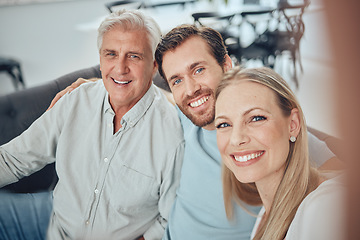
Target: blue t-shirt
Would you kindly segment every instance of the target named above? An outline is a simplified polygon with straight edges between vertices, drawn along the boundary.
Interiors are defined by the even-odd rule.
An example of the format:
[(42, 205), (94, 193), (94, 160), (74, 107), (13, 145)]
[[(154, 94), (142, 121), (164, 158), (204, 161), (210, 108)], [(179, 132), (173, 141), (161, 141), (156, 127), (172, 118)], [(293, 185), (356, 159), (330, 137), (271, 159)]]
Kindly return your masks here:
[[(224, 204), (221, 176), (221, 157), (217, 147), (216, 138), (216, 131), (209, 131), (196, 126), (186, 117), (179, 111), (180, 117), (184, 131), (185, 145), (184, 159), (181, 174), (180, 185), (177, 191), (177, 197), (174, 204), (163, 239), (182, 240), (203, 240), (214, 239), (218, 240), (237, 239), (250, 239), (250, 234), (256, 219), (243, 210), (240, 206), (236, 205), (235, 208), (234, 220), (229, 221), (226, 216)], [(260, 207), (248, 207), (256, 213), (260, 210)]]

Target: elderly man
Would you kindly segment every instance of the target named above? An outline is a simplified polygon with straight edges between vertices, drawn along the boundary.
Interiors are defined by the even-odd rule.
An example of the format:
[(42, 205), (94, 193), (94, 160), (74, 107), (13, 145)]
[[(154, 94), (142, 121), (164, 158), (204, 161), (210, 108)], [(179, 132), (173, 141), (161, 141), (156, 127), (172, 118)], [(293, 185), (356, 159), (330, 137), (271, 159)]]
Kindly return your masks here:
[[(71, 93), (63, 97), (55, 107), (45, 113), (24, 133), (10, 142), (0, 147), (0, 186), (4, 186), (36, 171), (55, 160), (59, 180), (53, 192), (53, 207), (47, 234), (48, 239), (136, 239), (140, 237), (147, 239), (161, 239), (166, 224), (170, 209), (174, 200), (183, 156), (184, 144), (182, 129), (175, 110), (166, 100), (164, 95), (152, 83), (152, 77), (158, 69), (153, 55), (160, 38), (160, 31), (158, 26), (153, 20), (137, 11), (122, 11), (112, 14), (102, 22), (99, 28), (98, 43), (102, 81), (85, 84)], [(49, 194), (35, 194), (25, 197), (2, 194), (0, 204), (0, 238), (4, 239), (22, 235), (30, 239), (40, 239), (45, 231), (51, 207), (42, 207), (41, 202), (49, 203)], [(22, 207), (34, 204), (32, 215)], [(5, 205), (10, 201), (15, 201), (12, 205)], [(21, 214), (20, 220), (16, 218), (17, 213)]]

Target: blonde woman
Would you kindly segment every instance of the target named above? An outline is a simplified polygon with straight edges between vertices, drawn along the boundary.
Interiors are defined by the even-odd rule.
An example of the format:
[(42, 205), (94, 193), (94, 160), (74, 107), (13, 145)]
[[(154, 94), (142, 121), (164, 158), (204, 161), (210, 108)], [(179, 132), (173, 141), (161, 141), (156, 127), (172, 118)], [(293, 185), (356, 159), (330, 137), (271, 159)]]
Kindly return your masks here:
[(305, 120), (300, 106), (293, 93), (283, 79), (271, 69), (265, 68), (246, 69), (234, 68), (226, 73), (216, 92), (216, 113), (215, 124), (217, 128), (217, 141), (223, 162), (223, 180), (225, 207), (228, 218), (231, 219), (234, 199), (238, 204), (264, 205), (259, 214), (252, 235), (252, 239), (325, 239), (342, 239), (343, 211), (341, 207), (341, 201), (343, 193), (343, 187), (338, 178), (329, 179), (310, 166), (308, 155), (308, 144)]

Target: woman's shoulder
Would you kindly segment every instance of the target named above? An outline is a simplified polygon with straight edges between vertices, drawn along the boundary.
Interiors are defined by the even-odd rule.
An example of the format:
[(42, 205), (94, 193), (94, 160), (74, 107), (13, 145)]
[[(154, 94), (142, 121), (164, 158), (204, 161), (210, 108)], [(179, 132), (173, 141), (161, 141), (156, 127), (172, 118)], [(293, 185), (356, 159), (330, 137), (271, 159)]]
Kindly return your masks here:
[(290, 226), (287, 235), (286, 240), (299, 239), (341, 239), (342, 233), (342, 228), (345, 218), (344, 201), (345, 193), (345, 189), (343, 181), (343, 176), (339, 176), (327, 180), (323, 182), (312, 192), (306, 197), (300, 205)]

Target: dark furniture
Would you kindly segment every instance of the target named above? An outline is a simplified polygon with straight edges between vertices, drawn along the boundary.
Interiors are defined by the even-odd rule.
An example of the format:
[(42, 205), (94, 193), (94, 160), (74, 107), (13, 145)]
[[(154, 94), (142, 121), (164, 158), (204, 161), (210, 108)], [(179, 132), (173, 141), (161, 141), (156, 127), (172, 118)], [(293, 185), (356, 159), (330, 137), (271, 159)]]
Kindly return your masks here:
[(11, 78), (13, 82), (15, 89), (18, 90), (19, 88), (19, 84), (21, 84), (23, 88), (25, 88), (25, 84), (23, 78), (20, 62), (19, 62), (16, 60), (10, 58), (0, 57), (0, 72), (6, 72)]
[[(97, 77), (102, 78), (98, 64), (97, 66), (92, 67), (73, 72), (39, 86), (12, 93), (4, 96), (0, 96), (0, 145), (4, 144), (19, 135), (29, 127), (32, 123), (34, 121), (44, 113), (57, 93), (65, 88), (75, 81), (78, 77), (87, 78)], [(54, 164), (50, 164), (41, 170), (29, 176), (22, 179), (18, 182), (7, 186), (5, 188), (11, 191), (18, 192), (37, 192), (53, 188), (57, 181), (57, 177), (54, 168)]]
[(197, 2), (199, 0), (186, 0), (174, 1), (174, 0), (156, 3), (152, 3), (147, 1), (137, 0), (121, 0), (117, 1), (113, 1), (105, 4), (105, 6), (111, 14), (113, 12), (115, 8), (140, 9), (163, 7), (175, 5), (180, 5), (184, 8), (186, 4), (193, 3)]

